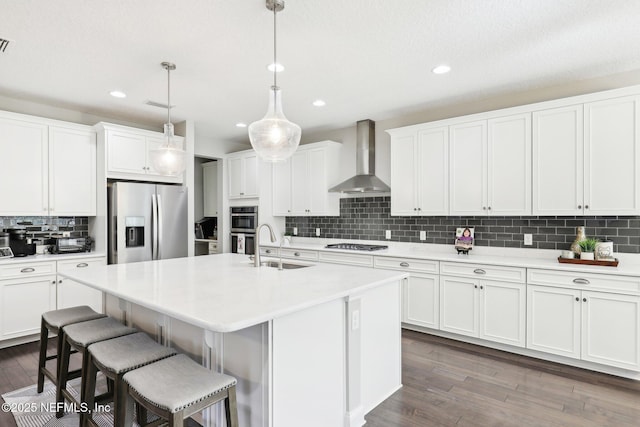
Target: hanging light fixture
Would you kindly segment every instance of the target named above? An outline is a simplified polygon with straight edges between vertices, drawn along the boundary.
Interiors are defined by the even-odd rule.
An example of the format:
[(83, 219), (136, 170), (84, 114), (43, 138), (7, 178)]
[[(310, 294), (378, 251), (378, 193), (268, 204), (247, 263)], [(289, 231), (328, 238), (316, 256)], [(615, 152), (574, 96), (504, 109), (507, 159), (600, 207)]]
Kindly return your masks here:
[(150, 156), (153, 168), (158, 172), (165, 175), (176, 176), (184, 172), (186, 165), (187, 153), (181, 146), (182, 144), (177, 141), (174, 132), (174, 127), (171, 121), (170, 82), (170, 72), (176, 69), (175, 64), (167, 62), (162, 62), (161, 65), (167, 72), (167, 109), (168, 117), (167, 122), (164, 126), (164, 132), (165, 140), (163, 145), (159, 149), (150, 150)]
[[(260, 120), (252, 123), (249, 127), (248, 131), (251, 144), (258, 156), (264, 160), (273, 162), (284, 161), (294, 153), (299, 144), (301, 136), (301, 128), (296, 124), (289, 121), (284, 115), (282, 109), (281, 91), (277, 84), (277, 72), (274, 68), (273, 77), (273, 84), (269, 93), (269, 104), (267, 114)], [(277, 65), (276, 54), (276, 16), (278, 12), (284, 9), (284, 0), (266, 0), (266, 8), (273, 12), (274, 30), (274, 58), (273, 63)]]

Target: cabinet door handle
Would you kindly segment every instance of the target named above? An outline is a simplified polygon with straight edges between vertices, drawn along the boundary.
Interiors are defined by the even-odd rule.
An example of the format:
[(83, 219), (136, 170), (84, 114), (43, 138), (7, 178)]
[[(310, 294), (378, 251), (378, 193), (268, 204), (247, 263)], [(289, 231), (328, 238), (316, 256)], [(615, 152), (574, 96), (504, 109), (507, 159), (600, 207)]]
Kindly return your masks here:
[(482, 290), (483, 289), (483, 285), (480, 285), (480, 289)]
[(88, 263), (82, 262), (83, 263), (78, 263), (76, 267), (79, 268), (81, 268), (88, 267)]
[(299, 252), (295, 252), (294, 255), (294, 256), (298, 256), (296, 257), (300, 256), (300, 253)]
[(587, 299), (585, 298), (583, 298), (583, 302), (587, 302)]
[(482, 275), (486, 274), (486, 271), (482, 269), (475, 269), (474, 272), (476, 274), (482, 274)]
[(56, 282), (57, 281), (53, 280), (52, 279), (51, 284), (56, 284)]
[(585, 209), (589, 209), (589, 205), (585, 205)]
[(399, 265), (402, 267), (409, 267), (410, 265), (409, 263), (405, 262), (401, 262)]
[(488, 209), (489, 210), (493, 209), (489, 206)]
[(29, 267), (21, 269), (21, 273), (31, 273), (35, 271), (35, 269), (31, 267)]
[(590, 284), (590, 281), (586, 279), (582, 278), (575, 278), (577, 279), (573, 279), (573, 283), (577, 284), (581, 284), (586, 285)]
[(579, 302), (579, 300), (580, 302), (579, 297), (577, 297), (575, 298), (576, 302)]
[(474, 288), (477, 289), (478, 287), (478, 285), (474, 285)]
[(64, 281), (61, 279), (57, 281), (59, 282), (58, 283), (60, 284)]
[(488, 209), (484, 206), (481, 208), (484, 210)]
[(582, 205), (578, 205), (578, 209), (582, 209)]
[(244, 195), (246, 193), (241, 192), (240, 195)]

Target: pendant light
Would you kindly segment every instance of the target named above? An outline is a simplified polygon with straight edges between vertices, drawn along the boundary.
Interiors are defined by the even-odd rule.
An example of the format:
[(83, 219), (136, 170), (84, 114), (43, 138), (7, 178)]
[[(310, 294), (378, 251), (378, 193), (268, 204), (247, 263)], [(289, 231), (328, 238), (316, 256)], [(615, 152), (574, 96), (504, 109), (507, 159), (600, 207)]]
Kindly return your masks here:
[(164, 126), (164, 135), (165, 139), (163, 144), (159, 149), (150, 150), (150, 156), (152, 164), (154, 170), (164, 175), (176, 176), (184, 172), (186, 168), (187, 153), (181, 146), (182, 144), (176, 140), (174, 133), (174, 127), (171, 121), (170, 85), (170, 72), (176, 69), (175, 64), (167, 62), (162, 62), (161, 65), (167, 72), (167, 109), (168, 117), (167, 122)]
[[(274, 68), (272, 85), (269, 92), (269, 104), (267, 113), (261, 120), (254, 122), (249, 126), (248, 131), (252, 146), (262, 160), (274, 162), (284, 161), (294, 153), (299, 144), (301, 136), (301, 128), (296, 124), (289, 121), (283, 114), (281, 92), (277, 84), (277, 73)], [(266, 8), (273, 12), (274, 30), (274, 64), (277, 64), (276, 55), (276, 16), (278, 12), (284, 9), (284, 0), (266, 0)]]

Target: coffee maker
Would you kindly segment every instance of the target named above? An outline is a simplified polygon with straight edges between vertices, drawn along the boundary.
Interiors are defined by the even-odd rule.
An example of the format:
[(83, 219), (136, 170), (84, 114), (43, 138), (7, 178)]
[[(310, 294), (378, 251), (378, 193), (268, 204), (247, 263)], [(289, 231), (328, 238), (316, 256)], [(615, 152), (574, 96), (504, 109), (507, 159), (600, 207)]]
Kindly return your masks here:
[(9, 245), (15, 257), (22, 257), (35, 254), (35, 244), (29, 243), (30, 239), (27, 238), (27, 234), (26, 230), (22, 229), (9, 229)]

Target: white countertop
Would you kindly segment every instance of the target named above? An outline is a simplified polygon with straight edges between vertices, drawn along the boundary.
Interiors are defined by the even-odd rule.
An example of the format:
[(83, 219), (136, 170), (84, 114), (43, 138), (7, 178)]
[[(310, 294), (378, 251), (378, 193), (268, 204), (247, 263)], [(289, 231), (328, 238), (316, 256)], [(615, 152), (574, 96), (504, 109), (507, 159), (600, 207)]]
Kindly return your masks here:
[[(640, 276), (640, 256), (635, 254), (614, 254), (620, 261), (617, 267), (586, 265), (559, 263), (558, 258), (561, 251), (532, 249), (510, 248), (475, 247), (468, 255), (457, 254), (453, 245), (417, 244), (394, 242), (322, 239), (302, 238), (294, 238), (289, 246), (282, 246), (286, 248), (368, 255), (431, 260), (515, 267), (548, 269), (564, 271), (602, 273), (631, 276)], [(364, 251), (333, 249), (325, 248), (326, 244), (339, 242), (358, 243), (367, 243), (389, 245), (389, 249), (370, 251)], [(262, 242), (261, 247), (279, 248), (279, 246)]]
[(217, 332), (229, 332), (245, 328), (294, 312), (326, 302), (362, 292), (385, 283), (407, 277), (403, 272), (385, 271), (362, 267), (294, 262), (298, 264), (311, 264), (310, 267), (280, 271), (276, 268), (268, 267), (255, 268), (246, 255), (224, 254), (92, 267), (58, 273), (64, 276), (123, 299), (200, 327)]
[(81, 252), (83, 253), (60, 254), (39, 254), (20, 257), (4, 258), (0, 260), (0, 265), (3, 265), (21, 263), (39, 262), (48, 261), (59, 261), (70, 260), (79, 258), (100, 257), (106, 257), (106, 253), (102, 252)]

